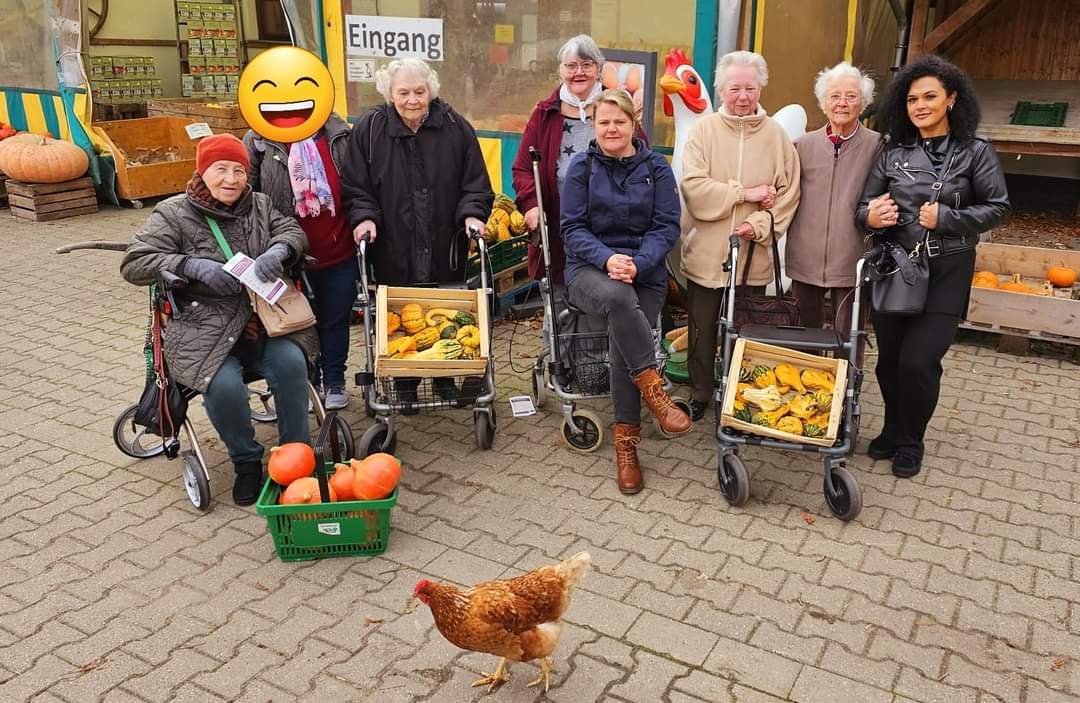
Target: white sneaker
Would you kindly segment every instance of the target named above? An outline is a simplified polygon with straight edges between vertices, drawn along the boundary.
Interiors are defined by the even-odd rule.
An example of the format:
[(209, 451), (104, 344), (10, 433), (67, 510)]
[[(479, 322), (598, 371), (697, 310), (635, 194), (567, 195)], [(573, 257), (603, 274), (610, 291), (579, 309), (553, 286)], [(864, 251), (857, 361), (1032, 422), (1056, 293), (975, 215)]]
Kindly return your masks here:
[(330, 386), (327, 390), (324, 403), (325, 410), (340, 410), (348, 407), (349, 399), (345, 386)]

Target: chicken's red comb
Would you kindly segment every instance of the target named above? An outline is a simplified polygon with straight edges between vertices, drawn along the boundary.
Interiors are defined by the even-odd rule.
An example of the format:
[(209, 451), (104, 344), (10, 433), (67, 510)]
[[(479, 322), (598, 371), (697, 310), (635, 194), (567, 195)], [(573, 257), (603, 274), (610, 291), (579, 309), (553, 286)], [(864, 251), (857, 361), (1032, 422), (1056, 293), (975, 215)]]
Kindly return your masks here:
[(671, 49), (668, 54), (665, 61), (666, 69), (674, 74), (674, 70), (681, 65), (692, 65), (691, 62), (682, 49), (676, 47)]
[(431, 582), (427, 579), (423, 579), (417, 583), (414, 589), (414, 596), (419, 594), (429, 586)]

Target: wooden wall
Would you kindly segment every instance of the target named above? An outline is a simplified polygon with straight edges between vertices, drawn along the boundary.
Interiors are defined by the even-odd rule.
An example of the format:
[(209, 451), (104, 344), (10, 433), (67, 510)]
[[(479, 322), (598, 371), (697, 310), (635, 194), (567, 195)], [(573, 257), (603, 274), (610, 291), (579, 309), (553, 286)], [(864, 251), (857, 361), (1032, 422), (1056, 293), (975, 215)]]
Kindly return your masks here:
[[(1055, 80), (1076, 80), (1080, 73), (1080, 3), (1076, 0), (1002, 0), (977, 22), (975, 26), (944, 52), (945, 56), (961, 67), (974, 79)], [(962, 4), (965, 0), (938, 0), (940, 21)]]

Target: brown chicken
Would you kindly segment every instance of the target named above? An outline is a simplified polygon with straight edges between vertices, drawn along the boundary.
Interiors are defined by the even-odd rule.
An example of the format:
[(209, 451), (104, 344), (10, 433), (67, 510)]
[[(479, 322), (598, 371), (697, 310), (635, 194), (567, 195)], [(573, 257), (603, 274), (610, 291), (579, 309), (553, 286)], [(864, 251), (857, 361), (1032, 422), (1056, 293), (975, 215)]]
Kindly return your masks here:
[(482, 582), (465, 591), (450, 585), (422, 580), (414, 588), (414, 597), (430, 607), (438, 630), (450, 642), (463, 649), (491, 654), (501, 657), (496, 671), (477, 680), (472, 686), (489, 685), (489, 693), (509, 679), (505, 672), (507, 660), (519, 662), (541, 659), (541, 674), (529, 687), (543, 683), (546, 692), (550, 681), (550, 665), (548, 658), (556, 647), (561, 635), (561, 617), (569, 605), (571, 592), (592, 561), (588, 552), (581, 552), (558, 564), (543, 567), (512, 579)]

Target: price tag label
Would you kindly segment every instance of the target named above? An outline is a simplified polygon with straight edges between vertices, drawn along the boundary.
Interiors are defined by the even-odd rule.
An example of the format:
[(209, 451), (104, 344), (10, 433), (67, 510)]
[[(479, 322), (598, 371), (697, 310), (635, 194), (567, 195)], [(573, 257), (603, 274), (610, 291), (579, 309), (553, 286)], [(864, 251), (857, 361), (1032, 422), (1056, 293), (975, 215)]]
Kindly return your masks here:
[(210, 136), (212, 135), (212, 131), (206, 122), (200, 123), (193, 123), (185, 126), (185, 130), (190, 139), (197, 139)]

